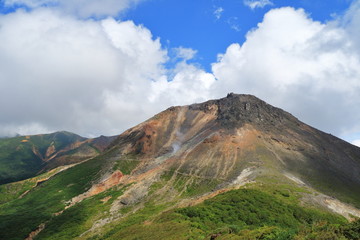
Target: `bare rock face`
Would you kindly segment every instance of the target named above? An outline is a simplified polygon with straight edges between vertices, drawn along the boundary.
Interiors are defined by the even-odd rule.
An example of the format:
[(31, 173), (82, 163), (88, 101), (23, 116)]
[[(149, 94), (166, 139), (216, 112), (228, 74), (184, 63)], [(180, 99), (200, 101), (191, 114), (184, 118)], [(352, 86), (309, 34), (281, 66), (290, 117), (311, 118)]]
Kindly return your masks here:
[(56, 149), (54, 143), (53, 141), (47, 149), (45, 157), (48, 158), (56, 152)]
[(134, 169), (133, 174), (141, 174), (159, 169), (174, 169), (180, 174), (208, 179), (213, 179), (230, 183), (234, 181), (245, 168), (254, 167), (258, 169), (252, 175), (269, 171), (265, 168), (269, 166), (275, 171), (293, 173), (306, 183), (328, 194), (348, 194), (360, 196), (360, 149), (344, 141), (306, 125), (290, 114), (278, 108), (272, 106), (254, 96), (230, 93), (225, 98), (179, 107), (172, 107), (156, 115), (152, 118), (124, 132), (110, 145), (109, 149), (116, 148), (120, 154), (136, 154), (139, 158), (141, 163)]
[(260, 125), (278, 125), (287, 120), (293, 121), (297, 121), (295, 117), (288, 113), (278, 108), (272, 106), (252, 95), (248, 95), (229, 93), (226, 98), (224, 98), (217, 100), (211, 100), (204, 103), (191, 105), (190, 108), (200, 110), (206, 111), (211, 105), (216, 105), (218, 110), (217, 115), (217, 119), (220, 124), (224, 127), (229, 129), (234, 128), (240, 127), (247, 123), (255, 124)]

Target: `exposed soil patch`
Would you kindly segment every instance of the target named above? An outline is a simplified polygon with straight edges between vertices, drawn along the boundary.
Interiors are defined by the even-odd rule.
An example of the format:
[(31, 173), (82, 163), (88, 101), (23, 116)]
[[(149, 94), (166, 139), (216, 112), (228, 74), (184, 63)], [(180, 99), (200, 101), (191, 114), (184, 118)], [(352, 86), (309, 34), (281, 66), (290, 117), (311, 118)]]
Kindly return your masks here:
[(31, 232), (27, 238), (24, 239), (26, 240), (33, 240), (41, 231), (45, 229), (45, 224), (43, 223), (41, 224), (40, 224), (38, 228), (32, 232)]

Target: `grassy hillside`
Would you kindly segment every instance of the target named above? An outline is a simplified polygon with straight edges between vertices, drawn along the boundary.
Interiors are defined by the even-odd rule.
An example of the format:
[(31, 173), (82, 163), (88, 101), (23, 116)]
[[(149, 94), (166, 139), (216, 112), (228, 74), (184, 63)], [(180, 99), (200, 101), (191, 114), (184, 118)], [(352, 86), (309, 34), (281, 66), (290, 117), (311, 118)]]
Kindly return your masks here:
[[(341, 217), (310, 208), (301, 207), (295, 204), (289, 204), (271, 195), (258, 190), (248, 189), (240, 189), (224, 193), (195, 206), (171, 210), (160, 213), (167, 207), (163, 205), (146, 205), (145, 208), (126, 218), (103, 228), (97, 233), (91, 237), (87, 236), (82, 237), (78, 239), (142, 239), (146, 240), (169, 239), (179, 240), (184, 239), (211, 239), (216, 236), (216, 239), (331, 239), (359, 239), (360, 221), (349, 224)], [(51, 235), (45, 234), (51, 230), (46, 230), (39, 235), (39, 239), (51, 239)]]
[(48, 179), (55, 175), (63, 170), (67, 169), (67, 167), (59, 167), (57, 168), (52, 170), (45, 173), (39, 175), (33, 178), (31, 178), (24, 180), (16, 182), (0, 185), (0, 204), (3, 204), (12, 201), (21, 197), (28, 193), (31, 190), (36, 187), (40, 185)]
[(72, 164), (95, 156), (102, 152), (115, 138), (102, 136), (94, 139), (87, 139), (72, 133), (66, 132), (55, 132), (57, 133), (17, 137), (0, 139), (0, 185), (6, 183), (13, 182), (33, 177), (39, 174), (61, 166)]
[(32, 177), (40, 171), (45, 164), (43, 160), (46, 156), (48, 148), (52, 145), (58, 151), (73, 143), (84, 139), (77, 135), (65, 132), (56, 132), (58, 133), (39, 135), (0, 139), (0, 184), (16, 181)]
[(94, 159), (82, 164), (74, 167), (55, 176), (34, 189), (22, 198), (14, 200), (4, 204), (0, 205), (0, 231), (1, 235), (0, 239), (23, 239), (32, 231), (37, 228), (40, 224), (50, 220), (54, 215), (54, 214), (63, 210), (67, 203), (71, 198), (80, 194), (87, 190), (91, 186), (91, 182), (95, 179), (102, 162), (98, 159)]
[[(23, 239), (41, 224), (45, 222), (46, 226), (35, 239), (147, 239), (210, 239), (213, 235), (220, 239), (357, 239), (359, 231), (359, 222), (350, 224), (342, 217), (311, 207), (300, 206), (300, 198), (302, 193), (308, 191), (294, 185), (284, 184), (278, 179), (271, 182), (267, 180), (261, 183), (247, 185), (246, 189), (233, 190), (216, 196), (194, 206), (182, 208), (176, 207), (183, 199), (196, 199), (200, 193), (208, 193), (215, 185), (210, 184), (205, 190), (206, 181), (197, 182), (190, 176), (177, 175), (174, 171), (165, 172), (158, 181), (154, 182), (150, 188), (147, 196), (137, 203), (123, 207), (115, 212), (111, 212), (112, 206), (125, 191), (128, 186), (119, 185), (83, 201), (65, 210), (64, 209), (70, 199), (88, 190), (94, 182), (97, 182), (106, 169), (112, 169), (112, 160), (116, 169), (129, 170), (128, 164), (121, 165), (112, 159), (113, 153), (110, 152), (106, 155), (97, 157), (58, 174), (35, 188), (22, 198), (10, 201), (0, 206), (0, 239)], [(94, 223), (99, 223), (100, 227), (94, 229)], [(136, 155), (132, 155), (130, 159), (136, 159)], [(173, 194), (178, 197), (171, 198)], [(167, 191), (172, 188), (172, 192)]]

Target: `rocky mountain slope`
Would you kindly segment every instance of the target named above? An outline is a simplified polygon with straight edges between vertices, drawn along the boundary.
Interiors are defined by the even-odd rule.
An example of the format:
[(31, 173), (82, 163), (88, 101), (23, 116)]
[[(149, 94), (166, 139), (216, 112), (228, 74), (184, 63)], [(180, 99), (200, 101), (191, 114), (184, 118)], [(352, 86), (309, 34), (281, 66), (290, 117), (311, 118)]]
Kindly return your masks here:
[(230, 183), (236, 181), (241, 171), (247, 168), (252, 168), (253, 176), (264, 175), (272, 171), (288, 176), (293, 175), (302, 181), (323, 192), (345, 198), (355, 203), (360, 201), (360, 148), (352, 145), (333, 136), (315, 129), (301, 122), (290, 114), (280, 109), (271, 106), (254, 96), (229, 94), (226, 98), (183, 107), (174, 107), (131, 129), (122, 134), (111, 144), (122, 154), (141, 154), (141, 163), (135, 170), (133, 174), (154, 170), (159, 166), (163, 169), (173, 169), (184, 174), (195, 175), (202, 178), (215, 179)]
[[(103, 153), (83, 163), (48, 174), (43, 182), (17, 198), (5, 197), (0, 207), (0, 229), (3, 239), (115, 239), (352, 239), (356, 239), (360, 221), (346, 223), (360, 217), (360, 162), (360, 148), (306, 125), (287, 112), (274, 107), (251, 95), (230, 94), (224, 98), (186, 106), (170, 108), (119, 135)], [(8, 189), (21, 189), (26, 183), (0, 185), (6, 197)]]
[(65, 165), (79, 162), (83, 160), (97, 155), (104, 150), (115, 137), (101, 137), (93, 139), (84, 138), (72, 133), (66, 132), (54, 132), (56, 133), (28, 136), (20, 136), (12, 138), (6, 138), (0, 139), (0, 184), (22, 180), (54, 168)]

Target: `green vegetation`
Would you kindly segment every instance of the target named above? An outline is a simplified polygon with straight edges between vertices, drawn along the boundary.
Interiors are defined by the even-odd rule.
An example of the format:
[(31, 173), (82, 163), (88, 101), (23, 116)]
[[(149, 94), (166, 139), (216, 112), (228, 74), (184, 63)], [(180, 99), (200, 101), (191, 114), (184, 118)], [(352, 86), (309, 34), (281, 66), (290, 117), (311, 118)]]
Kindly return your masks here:
[(23, 194), (30, 190), (36, 186), (38, 181), (49, 178), (59, 172), (62, 168), (63, 167), (59, 167), (59, 168), (53, 170), (37, 176), (37, 177), (32, 178), (17, 182), (16, 182), (0, 185), (0, 205), (7, 202), (14, 200), (18, 198)]
[(360, 219), (357, 219), (357, 220), (344, 226), (341, 228), (341, 232), (346, 238), (351, 239), (360, 239)]
[[(172, 230), (172, 222), (168, 223), (165, 222), (158, 224), (154, 227), (151, 222), (157, 216), (167, 208), (171, 206), (172, 203), (168, 203), (166, 204), (161, 204), (157, 205), (153, 204), (146, 204), (143, 209), (140, 210), (117, 222), (112, 223), (104, 227), (102, 233), (94, 236), (91, 239), (95, 240), (96, 239), (100, 240), (105, 239), (145, 239), (156, 239), (153, 238), (160, 235), (156, 232), (161, 232), (164, 234), (160, 237), (171, 236), (174, 234), (171, 232), (167, 232), (170, 230), (166, 226), (170, 227)], [(174, 238), (160, 238), (161, 239), (177, 239), (175, 234)], [(183, 230), (187, 228), (182, 228)], [(159, 238), (156, 238), (158, 240)]]
[(311, 191), (305, 187), (300, 187), (288, 179), (284, 176), (278, 175), (266, 175), (258, 176), (257, 182), (251, 185), (251, 188), (264, 192), (273, 196), (279, 200), (289, 204), (295, 205), (296, 204), (300, 204), (300, 200), (304, 194), (311, 194)]
[(44, 156), (45, 156), (47, 150), (50, 145), (53, 144), (57, 150), (63, 149), (64, 148), (75, 142), (85, 140), (85, 138), (83, 138), (75, 134), (68, 132), (63, 131), (61, 132), (57, 132), (50, 134), (36, 135), (30, 136), (29, 141), (30, 142), (34, 145), (38, 147), (39, 152)]
[(360, 197), (359, 186), (355, 184), (348, 184), (347, 181), (337, 177), (336, 181), (330, 179), (335, 178), (334, 174), (329, 174), (323, 173), (318, 175), (314, 175), (309, 178), (309, 181), (315, 189), (318, 189), (325, 194), (332, 196), (344, 202), (349, 203), (355, 207), (360, 208)]
[(115, 163), (113, 167), (113, 170), (119, 170), (124, 174), (130, 174), (132, 170), (134, 170), (136, 167), (140, 162), (136, 154), (128, 154), (120, 157)]
[[(132, 239), (154, 240), (165, 239), (173, 240), (190, 239), (209, 239), (213, 236), (217, 236), (216, 240), (229, 239), (293, 239), (297, 240), (304, 239), (313, 240), (324, 239), (359, 239), (360, 225), (360, 220), (349, 224), (344, 218), (309, 207), (300, 207), (299, 202), (299, 193), (307, 191), (294, 185), (284, 183), (279, 180), (272, 182), (271, 176), (256, 184), (249, 184), (247, 188), (226, 192), (195, 206), (171, 209), (180, 199), (211, 191), (218, 183), (185, 176), (178, 174), (174, 171), (169, 171), (162, 175), (159, 182), (155, 182), (149, 189), (149, 195), (143, 201), (131, 206), (124, 206), (118, 213), (124, 217), (107, 224), (93, 232), (88, 230), (97, 222), (109, 218), (111, 205), (124, 191), (124, 187), (115, 187), (85, 200), (67, 209), (57, 216), (53, 214), (63, 210), (71, 198), (86, 191), (101, 175), (102, 169), (114, 153), (108, 152), (107, 155), (95, 158), (56, 175), (48, 181), (38, 186), (22, 198), (0, 205), (0, 239), (23, 239), (42, 223), (47, 223), (45, 228), (35, 239), (73, 239), (83, 234), (79, 239)], [(180, 195), (172, 201), (156, 202), (166, 195), (159, 195), (159, 190), (170, 187), (169, 183)]]
[(54, 145), (56, 150), (60, 150), (73, 143), (80, 140), (84, 140), (84, 138), (74, 134), (66, 132), (57, 132), (52, 134), (36, 135), (33, 136), (8, 138), (0, 139), (0, 184), (13, 182), (33, 177), (44, 167), (44, 163), (42, 159), (44, 157), (49, 146)]
[(96, 221), (100, 219), (108, 217), (108, 213), (112, 203), (118, 197), (124, 192), (124, 188), (118, 189), (114, 188), (87, 199), (64, 211), (61, 215), (54, 217), (47, 223), (46, 227), (37, 237), (37, 239), (50, 239), (65, 240), (72, 239), (80, 235), (91, 228)]
[(2, 239), (23, 239), (32, 231), (37, 228), (40, 224), (48, 221), (52, 219), (55, 213), (62, 211), (70, 199), (84, 192), (91, 187), (92, 183), (97, 179), (99, 171), (103, 163), (103, 159), (98, 157), (60, 173), (32, 190), (29, 194), (25, 195), (23, 198), (14, 200), (4, 204), (0, 205), (0, 231)]
[(280, 200), (276, 197), (258, 190), (250, 189), (241, 189), (226, 192), (195, 206), (172, 210), (163, 212), (168, 205), (159, 205), (149, 204), (142, 209), (117, 222), (112, 223), (105, 227), (102, 232), (86, 239), (136, 239), (147, 240), (170, 239), (179, 240), (184, 239), (208, 239), (216, 235), (218, 240), (227, 239), (294, 239), (298, 240), (303, 239), (315, 240), (320, 239), (359, 239), (360, 227), (360, 220), (349, 224), (344, 218), (314, 209), (301, 207), (297, 205), (289, 204)]
[(33, 145), (29, 142), (21, 142), (26, 139), (23, 137), (15, 137), (17, 138), (4, 139), (0, 139), (0, 184), (2, 184), (19, 180), (34, 176), (40, 169), (42, 165), (42, 160), (37, 156), (33, 153), (32, 148)]
[(200, 195), (211, 191), (215, 189), (215, 188), (219, 183), (220, 182), (214, 179), (196, 179), (190, 184), (185, 186), (185, 190), (183, 194), (183, 196), (189, 197), (191, 196)]
[(322, 221), (311, 225), (311, 227), (302, 227), (299, 233), (295, 236), (294, 240), (344, 240), (348, 239), (353, 240), (360, 240), (360, 219), (351, 223), (343, 224), (329, 224), (328, 222)]
[(193, 177), (186, 175), (187, 174), (182, 175), (181, 173), (175, 172), (175, 169), (169, 169), (171, 170), (165, 172), (161, 177), (161, 180), (165, 182), (170, 182), (168, 181), (172, 180), (171, 185), (171, 187), (175, 188), (179, 193), (182, 193), (181, 197), (189, 197), (197, 195), (200, 195), (211, 191), (215, 189), (221, 182), (215, 179), (208, 179)]
[(302, 208), (296, 205), (291, 205), (279, 200), (273, 196), (257, 190), (249, 189), (240, 189), (231, 191), (217, 196), (197, 206), (177, 210), (177, 212), (187, 217), (192, 223), (192, 225), (208, 234), (215, 234), (217, 230), (221, 231), (225, 230), (232, 234), (236, 233), (240, 236), (250, 236), (259, 232), (263, 235), (272, 235), (275, 237), (270, 239), (279, 239), (281, 235), (287, 239), (293, 237), (298, 230), (300, 226), (307, 226), (319, 221), (326, 221), (332, 223), (336, 223), (340, 224), (345, 222), (345, 220), (334, 215), (323, 213), (317, 210), (313, 209)]

